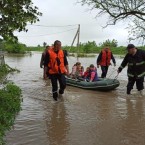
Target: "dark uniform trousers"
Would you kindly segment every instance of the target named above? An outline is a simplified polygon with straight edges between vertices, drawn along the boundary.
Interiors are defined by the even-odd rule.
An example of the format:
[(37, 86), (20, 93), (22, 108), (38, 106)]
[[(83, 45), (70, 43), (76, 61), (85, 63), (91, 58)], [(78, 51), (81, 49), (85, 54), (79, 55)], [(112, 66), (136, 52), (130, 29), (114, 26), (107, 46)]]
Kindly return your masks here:
[(52, 85), (52, 88), (53, 96), (56, 96), (57, 98), (58, 92), (57, 94), (58, 87), (58, 85), (57, 80), (59, 83), (60, 89), (59, 90), (59, 94), (63, 94), (64, 92), (65, 87), (66, 89), (66, 79), (64, 74), (51, 74), (50, 77)]
[(108, 70), (108, 66), (101, 66), (102, 73), (101, 78), (105, 78), (107, 74)]
[(133, 77), (129, 77), (128, 79), (127, 90), (127, 94), (130, 94), (131, 90), (132, 90), (135, 83), (136, 81), (136, 86), (138, 91), (145, 89), (144, 88), (143, 81), (144, 83), (144, 77), (139, 78)]

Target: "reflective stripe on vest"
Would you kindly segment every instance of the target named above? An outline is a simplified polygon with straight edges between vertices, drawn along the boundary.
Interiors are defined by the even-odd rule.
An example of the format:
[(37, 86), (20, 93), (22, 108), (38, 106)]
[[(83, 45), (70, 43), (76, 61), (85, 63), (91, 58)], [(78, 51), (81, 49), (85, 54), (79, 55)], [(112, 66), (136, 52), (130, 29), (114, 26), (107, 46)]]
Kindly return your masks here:
[[(145, 72), (141, 73), (143, 74), (137, 75), (137, 79), (138, 78), (145, 76)], [(135, 77), (135, 75), (131, 74), (128, 73), (128, 76), (131, 77)]]
[(143, 74), (138, 75), (138, 77), (143, 77), (145, 74), (145, 72), (141, 73)]
[(58, 54), (55, 53), (53, 49), (54, 48), (48, 50), (48, 51), (50, 59), (48, 65), (49, 70), (49, 74), (55, 74), (62, 73), (62, 74), (66, 72), (66, 70), (64, 64), (64, 54), (62, 50), (59, 50)]
[[(140, 65), (145, 64), (145, 61), (142, 61), (142, 62), (134, 64), (138, 66)], [(133, 66), (133, 63), (128, 63), (129, 66)]]
[(145, 64), (145, 61), (143, 61), (139, 63), (136, 63), (136, 65), (140, 65)]
[(122, 69), (125, 67), (121, 66), (119, 67)]
[(134, 75), (128, 73), (127, 75), (130, 77), (134, 77)]

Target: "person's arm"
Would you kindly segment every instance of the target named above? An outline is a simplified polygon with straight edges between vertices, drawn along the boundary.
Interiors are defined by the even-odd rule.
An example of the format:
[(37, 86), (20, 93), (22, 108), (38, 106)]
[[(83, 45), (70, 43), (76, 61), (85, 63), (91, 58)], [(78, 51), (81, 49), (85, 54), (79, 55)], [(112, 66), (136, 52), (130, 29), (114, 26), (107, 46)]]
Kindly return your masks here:
[(97, 63), (96, 61), (97, 65), (97, 68), (99, 68), (99, 64), (102, 58), (102, 51), (101, 51), (97, 59)]
[(66, 68), (67, 72), (67, 75), (69, 75), (69, 67), (67, 58), (65, 54), (64, 55), (64, 64)]
[(102, 53), (101, 51), (97, 59), (97, 64), (98, 66), (102, 58)]
[(91, 76), (90, 81), (91, 83), (94, 79), (96, 74), (95, 72), (91, 72)]
[(145, 60), (145, 51), (142, 51), (142, 55), (144, 62)]
[(121, 64), (119, 68), (118, 67), (118, 72), (119, 74), (126, 65), (127, 65), (128, 61), (128, 54), (127, 54)]
[(45, 55), (44, 62), (44, 66), (47, 67), (49, 62), (49, 57), (50, 59), (48, 51)]
[(48, 74), (48, 66), (49, 60), (50, 56), (49, 58), (49, 53), (47, 52), (45, 53), (44, 62), (44, 79), (46, 79)]
[(111, 51), (111, 58), (114, 64), (115, 65), (116, 65), (116, 61)]
[(44, 67), (43, 66), (44, 60), (43, 54), (42, 52), (40, 63), (40, 68)]

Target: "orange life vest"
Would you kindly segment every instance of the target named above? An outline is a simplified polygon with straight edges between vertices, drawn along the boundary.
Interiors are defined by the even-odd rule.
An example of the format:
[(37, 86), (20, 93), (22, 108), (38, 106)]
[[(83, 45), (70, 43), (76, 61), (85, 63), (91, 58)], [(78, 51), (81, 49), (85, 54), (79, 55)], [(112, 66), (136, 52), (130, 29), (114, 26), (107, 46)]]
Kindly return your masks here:
[(60, 74), (66, 73), (66, 69), (64, 65), (64, 55), (63, 50), (59, 50), (57, 55), (56, 53), (55, 53), (53, 49), (54, 48), (52, 48), (48, 50), (49, 56), (50, 57), (49, 60), (48, 66), (49, 70), (49, 74), (57, 74), (62, 73)]
[(102, 57), (100, 63), (101, 66), (108, 66), (112, 63), (110, 63), (111, 59), (111, 51), (109, 49), (107, 53), (105, 50), (102, 50)]

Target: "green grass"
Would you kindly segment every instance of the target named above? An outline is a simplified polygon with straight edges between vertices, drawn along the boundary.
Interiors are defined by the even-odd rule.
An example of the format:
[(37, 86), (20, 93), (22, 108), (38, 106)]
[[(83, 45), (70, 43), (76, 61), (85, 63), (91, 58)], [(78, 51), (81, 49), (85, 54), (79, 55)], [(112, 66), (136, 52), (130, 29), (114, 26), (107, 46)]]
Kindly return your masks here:
[(28, 47), (27, 46), (26, 51), (42, 51), (42, 52), (46, 49), (43, 47)]

